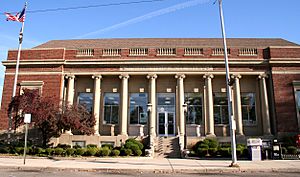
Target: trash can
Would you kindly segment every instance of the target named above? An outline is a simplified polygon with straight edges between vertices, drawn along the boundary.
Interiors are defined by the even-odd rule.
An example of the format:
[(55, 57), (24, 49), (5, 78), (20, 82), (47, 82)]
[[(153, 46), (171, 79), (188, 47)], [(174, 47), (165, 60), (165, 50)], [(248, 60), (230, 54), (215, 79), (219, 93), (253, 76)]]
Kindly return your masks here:
[(261, 152), (262, 140), (259, 138), (249, 138), (251, 139), (247, 139), (247, 145), (250, 157), (250, 160), (255, 161), (261, 161)]
[(262, 139), (262, 160), (266, 160), (273, 159), (272, 150), (272, 140), (268, 139)]
[(273, 143), (273, 159), (276, 160), (281, 160), (282, 158), (282, 154), (281, 145), (276, 138), (275, 140), (274, 138)]

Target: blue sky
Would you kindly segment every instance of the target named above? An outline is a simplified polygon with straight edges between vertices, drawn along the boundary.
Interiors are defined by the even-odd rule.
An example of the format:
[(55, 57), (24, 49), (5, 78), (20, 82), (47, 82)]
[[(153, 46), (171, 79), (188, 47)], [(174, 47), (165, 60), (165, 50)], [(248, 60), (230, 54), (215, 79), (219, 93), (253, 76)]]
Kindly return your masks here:
[[(153, 37), (221, 37), (220, 23), (217, 4), (213, 5), (214, 0), (166, 0), (161, 2), (145, 3), (127, 5), (113, 6), (61, 11), (38, 13), (27, 13), (25, 25), (23, 48), (30, 48), (53, 39), (94, 38), (130, 38)], [(278, 0), (223, 0), (223, 4), (227, 37), (249, 37), (282, 38), (300, 44), (300, 25), (299, 21), (300, 13), (300, 0), (294, 0), (282, 1)], [(28, 11), (57, 8), (72, 7), (138, 1), (142, 0), (53, 0), (49, 1), (33, 0), (28, 0)], [(22, 23), (12, 22), (7, 22), (4, 15), (0, 15), (0, 61), (6, 60), (8, 49), (16, 49), (18, 46), (18, 34)], [(0, 13), (20, 11), (26, 1), (20, 0), (2, 0), (0, 6)], [(0, 95), (2, 95), (2, 88), (5, 68), (0, 65)]]

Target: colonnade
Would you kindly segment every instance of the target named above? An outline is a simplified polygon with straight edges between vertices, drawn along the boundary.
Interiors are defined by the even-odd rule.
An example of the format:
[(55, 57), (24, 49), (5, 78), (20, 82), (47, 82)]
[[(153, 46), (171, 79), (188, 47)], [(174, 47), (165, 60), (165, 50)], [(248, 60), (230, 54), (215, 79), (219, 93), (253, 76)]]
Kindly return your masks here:
[[(215, 75), (211, 74), (206, 74), (202, 76), (205, 79), (205, 83), (203, 91), (203, 103), (205, 122), (205, 128), (206, 136), (215, 136), (214, 126), (213, 93), (213, 86), (212, 81)], [(128, 83), (130, 78), (128, 74), (123, 74), (118, 77), (121, 79), (121, 102), (120, 106), (121, 110), (120, 115), (120, 135), (128, 135)], [(156, 74), (149, 74), (145, 77), (149, 80), (149, 101), (148, 105), (149, 115), (149, 135), (153, 136), (157, 136), (156, 123), (156, 81), (158, 77)], [(266, 82), (267, 74), (262, 74), (258, 76), (260, 88), (260, 93), (263, 130), (263, 135), (270, 135), (271, 133), (269, 108)], [(240, 87), (240, 83), (241, 75), (232, 75), (232, 79), (234, 79), (233, 91), (234, 111), (234, 118), (236, 122), (236, 135), (244, 135), (243, 126)], [(179, 122), (178, 127), (180, 136), (183, 136), (185, 132), (185, 108), (186, 106), (184, 102), (184, 80), (187, 76), (184, 74), (176, 74), (175, 77), (177, 80), (178, 106)], [(95, 135), (100, 135), (99, 125), (100, 123), (100, 110), (101, 88), (101, 83), (102, 75), (93, 75), (94, 83), (93, 112), (96, 120), (95, 131)], [(74, 90), (75, 80), (75, 75), (67, 75), (64, 77), (68, 80), (66, 100), (69, 104), (73, 104), (75, 92)]]

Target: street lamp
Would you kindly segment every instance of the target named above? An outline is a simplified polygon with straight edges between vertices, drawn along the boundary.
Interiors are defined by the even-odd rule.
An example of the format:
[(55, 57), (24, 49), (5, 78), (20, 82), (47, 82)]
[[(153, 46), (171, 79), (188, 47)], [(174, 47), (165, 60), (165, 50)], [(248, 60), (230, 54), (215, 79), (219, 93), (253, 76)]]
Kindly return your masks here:
[(222, 0), (218, 0), (219, 4), (219, 10), (221, 25), (223, 39), (224, 51), (225, 68), (226, 72), (226, 79), (228, 103), (228, 114), (230, 126), (231, 146), (232, 162), (230, 165), (230, 167), (239, 167), (239, 165), (237, 164), (236, 145), (235, 132), (236, 126), (234, 118), (233, 120), (232, 101), (232, 97), (231, 86), (232, 84), (229, 72), (228, 55), (227, 50), (226, 37), (224, 24), (224, 20), (222, 6)]

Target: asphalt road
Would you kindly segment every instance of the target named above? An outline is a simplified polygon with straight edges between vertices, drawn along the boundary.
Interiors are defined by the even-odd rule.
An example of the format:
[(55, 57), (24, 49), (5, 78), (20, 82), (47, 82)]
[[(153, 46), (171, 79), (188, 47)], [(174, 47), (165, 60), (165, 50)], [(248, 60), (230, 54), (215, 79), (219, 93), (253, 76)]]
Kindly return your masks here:
[(172, 173), (168, 174), (158, 173), (131, 173), (109, 172), (85, 172), (63, 171), (56, 171), (22, 170), (17, 170), (1, 169), (0, 172), (0, 177), (151, 177), (155, 176), (160, 177), (212, 177), (241, 177), (295, 177), (299, 177), (300, 175), (299, 173), (295, 173), (291, 172), (287, 173), (277, 172), (256, 172), (248, 173), (250, 172), (245, 173), (241, 172), (237, 173), (210, 173), (204, 174), (206, 173), (196, 174), (186, 174)]

